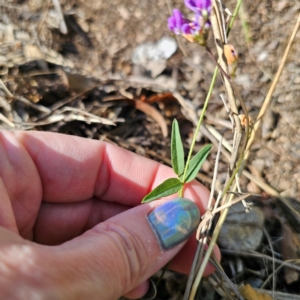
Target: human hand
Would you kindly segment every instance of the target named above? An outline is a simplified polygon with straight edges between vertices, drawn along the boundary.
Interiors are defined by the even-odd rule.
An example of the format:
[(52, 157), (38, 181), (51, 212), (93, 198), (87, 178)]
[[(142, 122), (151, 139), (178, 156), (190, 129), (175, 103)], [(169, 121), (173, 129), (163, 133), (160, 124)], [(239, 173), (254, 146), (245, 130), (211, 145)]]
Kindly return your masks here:
[[(149, 287), (148, 278), (172, 259), (171, 267), (176, 271), (188, 273), (191, 265), (196, 246), (195, 237), (190, 238), (186, 243), (179, 242), (187, 238), (186, 233), (176, 237), (163, 249), (156, 236), (149, 224), (149, 214), (165, 203), (174, 203), (167, 199), (140, 205), (141, 199), (152, 189), (167, 178), (174, 177), (173, 171), (165, 166), (115, 146), (98, 141), (52, 133), (1, 131), (0, 136), (0, 208), (0, 299), (116, 299), (122, 295), (134, 298), (144, 295)], [(185, 190), (185, 196), (193, 201), (203, 214), (209, 195), (208, 190), (194, 180)], [(206, 275), (213, 271), (213, 267), (207, 266)], [(189, 204), (192, 212), (196, 212), (194, 204)], [(195, 216), (191, 218), (193, 222), (197, 221)]]

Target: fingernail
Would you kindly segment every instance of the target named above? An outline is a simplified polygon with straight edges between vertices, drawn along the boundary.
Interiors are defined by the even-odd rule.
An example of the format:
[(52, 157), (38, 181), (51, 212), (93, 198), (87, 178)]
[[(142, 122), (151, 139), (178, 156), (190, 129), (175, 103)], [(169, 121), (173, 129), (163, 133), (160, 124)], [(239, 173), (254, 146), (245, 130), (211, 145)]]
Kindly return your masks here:
[(200, 221), (200, 213), (198, 208), (192, 201), (182, 198), (178, 198), (168, 201), (156, 208), (148, 214), (147, 218), (150, 225), (157, 237), (161, 247), (164, 251), (174, 247), (187, 239), (197, 227)]

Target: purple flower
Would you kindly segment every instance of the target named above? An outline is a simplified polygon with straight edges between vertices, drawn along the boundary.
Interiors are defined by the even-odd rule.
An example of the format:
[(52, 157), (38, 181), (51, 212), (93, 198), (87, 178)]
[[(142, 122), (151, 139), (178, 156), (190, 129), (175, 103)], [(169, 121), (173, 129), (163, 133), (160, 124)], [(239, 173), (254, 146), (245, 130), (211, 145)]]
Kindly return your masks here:
[(206, 14), (210, 12), (211, 10), (211, 0), (184, 0), (186, 7), (188, 8), (196, 13), (205, 13), (206, 11)]
[(199, 30), (205, 30), (209, 29), (211, 25), (210, 20), (206, 17), (208, 16), (202, 16), (204, 15), (200, 13), (196, 13), (194, 19), (195, 17), (194, 26)]
[(194, 31), (190, 23), (185, 23), (181, 28), (181, 33), (184, 35), (192, 35)]
[(182, 14), (179, 9), (175, 9), (173, 10), (173, 14), (172, 16), (168, 18), (168, 26), (171, 31), (172, 31), (176, 34), (181, 34), (182, 32), (182, 27), (188, 23), (188, 21), (184, 19), (183, 15)]
[(191, 9), (195, 12), (193, 20), (186, 19), (178, 9), (174, 9), (172, 16), (168, 18), (168, 28), (176, 34), (184, 36), (188, 41), (192, 42), (196, 42), (201, 45), (205, 45), (208, 35), (210, 25), (209, 16), (211, 9), (211, 0), (185, 0), (185, 5)]

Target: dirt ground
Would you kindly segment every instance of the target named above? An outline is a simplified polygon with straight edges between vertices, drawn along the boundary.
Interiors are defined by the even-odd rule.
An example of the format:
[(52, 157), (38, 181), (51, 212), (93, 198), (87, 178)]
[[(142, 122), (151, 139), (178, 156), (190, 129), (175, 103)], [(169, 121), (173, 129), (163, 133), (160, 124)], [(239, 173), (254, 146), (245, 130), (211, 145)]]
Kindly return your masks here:
[[(178, 119), (187, 154), (190, 145), (195, 116), (200, 113), (213, 73), (214, 65), (203, 48), (179, 38), (180, 48), (169, 58), (149, 65), (144, 61), (138, 64), (132, 60), (133, 52), (143, 43), (156, 43), (163, 37), (175, 38), (167, 28), (167, 18), (170, 14), (168, 4), (184, 10), (183, 1), (112, 0), (106, 1), (60, 0), (68, 31), (67, 35), (61, 32), (58, 14), (50, 0), (1, 0), (0, 5), (0, 74), (4, 83), (12, 94), (13, 98), (4, 93), (0, 94), (1, 127), (5, 129), (43, 130), (66, 133), (110, 142), (170, 166), (170, 130), (173, 118)], [(300, 192), (300, 33), (298, 33), (281, 77), (272, 98), (272, 102), (252, 149), (250, 158), (245, 168), (252, 177), (276, 190), (299, 210)], [(239, 53), (239, 59), (235, 81), (251, 116), (255, 120), (273, 79), (300, 11), (300, 2), (296, 0), (254, 0), (244, 2), (229, 39)], [(218, 78), (204, 123), (205, 127), (198, 139), (196, 150), (210, 141), (212, 127), (232, 143), (232, 131), (228, 116), (219, 95), (224, 92), (222, 80)], [(168, 273), (156, 299), (181, 299), (186, 278), (178, 274)], [(267, 190), (248, 177), (241, 176), (241, 186), (244, 191), (262, 195), (262, 199), (270, 199)], [(198, 177), (209, 189), (217, 150), (214, 145), (213, 153), (204, 165)], [(299, 294), (299, 276), (290, 284), (279, 275), (277, 292)], [(225, 158), (221, 157), (217, 186), (220, 190), (225, 180), (228, 164)], [(244, 258), (243, 263), (246, 271), (242, 274), (227, 273), (237, 283), (249, 280), (250, 268)], [(300, 259), (299, 254), (284, 257), (278, 245), (277, 252), (280, 259)], [(270, 229), (272, 241), (280, 238), (280, 234)], [(226, 5), (233, 13), (235, 1), (226, 1)], [(296, 229), (297, 243), (295, 247), (299, 250), (300, 233)], [(211, 298), (203, 294), (201, 299), (220, 299), (216, 294)], [(255, 267), (255, 271), (264, 269), (261, 263)], [(265, 280), (266, 276), (260, 275), (260, 280)], [(214, 45), (210, 40), (209, 44), (213, 49)], [(183, 98), (185, 108), (179, 98)], [(261, 254), (265, 246), (260, 246)]]

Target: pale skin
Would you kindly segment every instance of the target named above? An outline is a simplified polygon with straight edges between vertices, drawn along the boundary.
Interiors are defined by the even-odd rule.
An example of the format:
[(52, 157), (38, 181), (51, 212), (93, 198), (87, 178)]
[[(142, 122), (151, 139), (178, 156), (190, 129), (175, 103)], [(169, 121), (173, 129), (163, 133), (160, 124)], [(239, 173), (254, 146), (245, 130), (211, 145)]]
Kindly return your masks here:
[[(145, 294), (149, 286), (148, 278), (172, 259), (171, 269), (188, 274), (196, 247), (195, 236), (191, 237), (187, 242), (167, 251), (162, 251), (146, 219), (147, 213), (167, 199), (155, 201), (149, 204), (140, 204), (142, 198), (163, 180), (175, 176), (170, 168), (115, 146), (103, 142), (52, 133), (1, 131), (0, 137), (0, 299), (92, 299), (113, 300), (125, 295), (131, 298), (138, 298)], [(209, 197), (209, 190), (194, 180), (185, 190), (185, 197), (195, 202), (203, 214)], [(208, 265), (206, 275), (212, 272), (213, 268)], [(220, 257), (217, 249), (215, 254)]]

